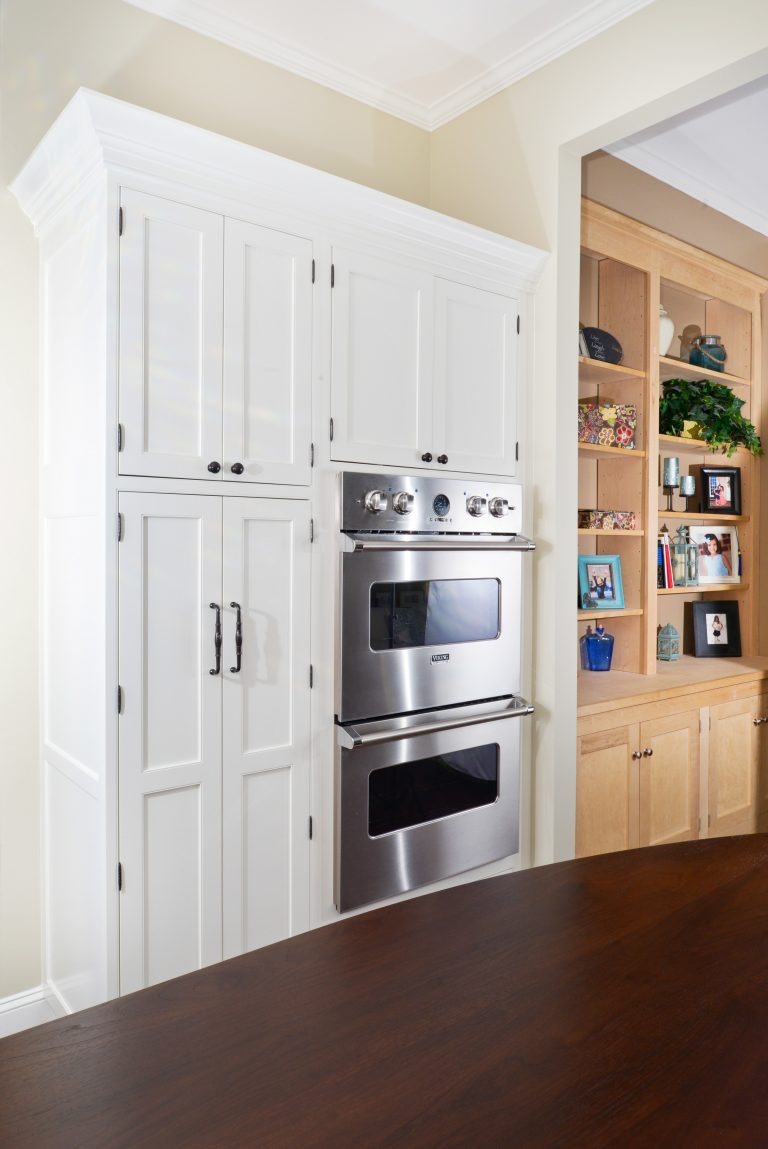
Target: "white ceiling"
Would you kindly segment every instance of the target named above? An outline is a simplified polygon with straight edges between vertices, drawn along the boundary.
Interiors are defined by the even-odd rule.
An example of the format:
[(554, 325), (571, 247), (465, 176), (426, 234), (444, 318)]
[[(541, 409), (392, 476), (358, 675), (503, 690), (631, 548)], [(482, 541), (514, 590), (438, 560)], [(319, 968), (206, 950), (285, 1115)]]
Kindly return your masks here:
[(428, 129), (437, 127), (655, 0), (127, 0), (136, 6), (171, 20)]
[(763, 78), (605, 149), (617, 157), (759, 232), (768, 236), (768, 166), (764, 138), (764, 127), (768, 121), (768, 78)]

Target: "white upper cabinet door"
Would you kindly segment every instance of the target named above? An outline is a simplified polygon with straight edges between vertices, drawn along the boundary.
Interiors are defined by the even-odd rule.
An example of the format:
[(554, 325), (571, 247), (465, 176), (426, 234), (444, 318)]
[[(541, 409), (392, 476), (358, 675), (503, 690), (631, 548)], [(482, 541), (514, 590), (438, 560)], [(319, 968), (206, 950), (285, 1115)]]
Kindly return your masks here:
[[(225, 607), (223, 684), (224, 806), (223, 817), (224, 917), (224, 957), (230, 957), (305, 930), (309, 927), (310, 649), (310, 530), (308, 502), (230, 497), (224, 500), (224, 589)], [(239, 671), (236, 636), (237, 607), (239, 603), (242, 625)]]
[(516, 471), (517, 411), (517, 359), (519, 303), (515, 300), (490, 291), (441, 279), (436, 279), (434, 446), (435, 458), (446, 459), (447, 470), (514, 476)]
[(221, 960), (221, 674), (214, 674), (216, 612), (209, 603), (221, 604), (221, 499), (215, 497), (121, 494), (123, 533), (119, 548), (119, 679), (123, 696), (119, 728), (119, 836), (123, 886), (120, 896), (120, 992), (126, 993)]
[(223, 477), (232, 480), (309, 485), (310, 479), (312, 323), (312, 241), (228, 218), (225, 223)]
[(121, 474), (213, 479), (221, 474), (222, 425), (223, 217), (124, 188), (120, 198), (124, 215), (120, 251), (119, 414), (124, 440), (118, 464)]
[(432, 430), (433, 282), (432, 275), (385, 259), (333, 248), (334, 284), (332, 295), (332, 416), (334, 423), (331, 451), (332, 459), (409, 467), (421, 464), (422, 454), (433, 451)]

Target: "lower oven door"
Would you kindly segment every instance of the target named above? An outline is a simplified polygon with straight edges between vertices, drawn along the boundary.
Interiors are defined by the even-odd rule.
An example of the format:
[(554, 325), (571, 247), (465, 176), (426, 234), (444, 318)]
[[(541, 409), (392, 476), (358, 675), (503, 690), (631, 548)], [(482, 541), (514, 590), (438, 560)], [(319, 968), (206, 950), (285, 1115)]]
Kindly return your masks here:
[(399, 894), (516, 853), (519, 847), (519, 806), (521, 722), (514, 720), (532, 712), (532, 707), (517, 697), (501, 705), (497, 703), (350, 727), (340, 727), (336, 769), (336, 836), (334, 900), (341, 912)]

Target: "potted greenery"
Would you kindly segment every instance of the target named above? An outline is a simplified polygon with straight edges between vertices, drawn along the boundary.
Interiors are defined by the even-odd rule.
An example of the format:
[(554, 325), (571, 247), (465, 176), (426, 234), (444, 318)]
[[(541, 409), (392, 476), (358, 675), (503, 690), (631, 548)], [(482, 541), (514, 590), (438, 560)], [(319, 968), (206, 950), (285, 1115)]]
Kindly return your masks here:
[(659, 429), (661, 434), (681, 436), (688, 421), (697, 424), (697, 437), (704, 441), (711, 450), (724, 451), (729, 458), (739, 446), (743, 446), (754, 455), (762, 455), (762, 444), (753, 424), (740, 413), (745, 400), (738, 398), (729, 386), (709, 380), (696, 381), (676, 378), (663, 382), (663, 393), (659, 408)]

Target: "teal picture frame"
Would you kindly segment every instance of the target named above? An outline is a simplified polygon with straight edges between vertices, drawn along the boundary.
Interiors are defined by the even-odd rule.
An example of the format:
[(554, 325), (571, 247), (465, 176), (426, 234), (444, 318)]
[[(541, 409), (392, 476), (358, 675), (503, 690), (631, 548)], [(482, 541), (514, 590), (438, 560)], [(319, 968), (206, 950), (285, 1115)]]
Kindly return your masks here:
[(579, 555), (578, 568), (579, 596), (579, 604), (582, 609), (598, 611), (624, 609), (625, 605), (621, 569), (620, 555), (594, 554), (592, 555)]

